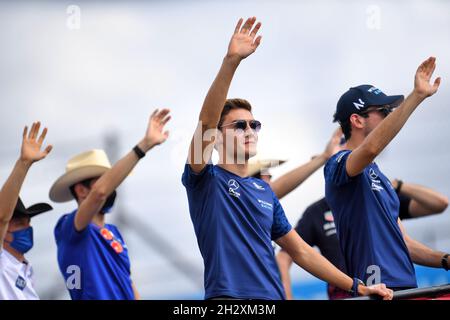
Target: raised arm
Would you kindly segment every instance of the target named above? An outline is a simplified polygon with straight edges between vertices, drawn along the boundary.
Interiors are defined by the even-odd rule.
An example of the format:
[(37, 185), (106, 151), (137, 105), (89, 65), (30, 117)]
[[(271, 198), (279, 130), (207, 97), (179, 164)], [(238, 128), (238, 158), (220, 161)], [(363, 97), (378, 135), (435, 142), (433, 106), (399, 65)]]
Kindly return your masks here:
[(333, 134), (324, 151), (324, 152), (319, 155), (314, 157), (308, 162), (288, 172), (280, 177), (271, 184), (271, 188), (279, 199), (281, 199), (295, 189), (321, 167), (324, 165), (329, 158), (341, 149), (340, 142), (342, 134), (342, 131), (339, 127)]
[(194, 172), (199, 172), (204, 168), (211, 158), (214, 145), (214, 139), (221, 113), (223, 109), (227, 96), (229, 88), (235, 72), (241, 61), (253, 53), (259, 45), (261, 40), (261, 36), (255, 37), (262, 23), (257, 23), (254, 27), (256, 17), (248, 18), (242, 27), (242, 17), (238, 22), (229, 44), (227, 53), (223, 61), (220, 69), (206, 96), (200, 113), (198, 125), (191, 142), (189, 151), (188, 162)]
[[(408, 235), (399, 218), (398, 223), (401, 230), (407, 247), (410, 255), (413, 262), (417, 264), (429, 267), (440, 268), (442, 267), (442, 258), (445, 254), (444, 252), (436, 251), (413, 239)], [(447, 256), (447, 264), (450, 265), (450, 260)]]
[(398, 133), (404, 125), (410, 116), (421, 102), (428, 97), (434, 94), (438, 89), (440, 82), (439, 76), (431, 85), (430, 80), (435, 68), (435, 57), (430, 57), (418, 67), (415, 77), (414, 88), (412, 92), (402, 103), (396, 110), (389, 115), (365, 138), (364, 142), (351, 153), (348, 158), (346, 164), (346, 169), (349, 176), (355, 176), (361, 173), (383, 150), (393, 139)]
[[(282, 237), (276, 240), (276, 243), (282, 247), (292, 258), (295, 263), (316, 277), (328, 283), (344, 290), (349, 291), (353, 286), (353, 279), (348, 276), (335, 267), (335, 266), (305, 242), (301, 238), (295, 230), (292, 230)], [(357, 290), (360, 295), (371, 295), (376, 294), (381, 296), (385, 299), (392, 299), (393, 295), (392, 290), (385, 288), (387, 287), (383, 284), (376, 285), (367, 287), (362, 285), (358, 285)]]
[[(408, 210), (410, 215), (413, 217), (418, 217), (436, 214), (443, 212), (448, 206), (448, 197), (430, 188), (416, 184), (406, 183), (401, 182), (400, 189), (399, 193), (411, 199)], [(399, 185), (399, 180), (396, 179), (392, 181), (393, 188), (397, 189)]]
[[(76, 230), (80, 231), (86, 228), (92, 220), (95, 214), (99, 212), (110, 194), (122, 183), (136, 165), (139, 159), (135, 152), (132, 150), (116, 163), (111, 169), (106, 172), (95, 182), (86, 199), (81, 204), (76, 214), (74, 223)], [(160, 111), (155, 110), (150, 117), (144, 138), (138, 143), (138, 147), (145, 153), (154, 147), (166, 141), (170, 132), (164, 130), (164, 125), (170, 120), (169, 109), (164, 109)]]
[(28, 171), (34, 162), (36, 162), (46, 157), (50, 152), (53, 146), (49, 145), (43, 151), (41, 148), (47, 133), (47, 128), (44, 128), (41, 135), (38, 138), (40, 127), (40, 122), (33, 123), (29, 133), (28, 132), (28, 127), (25, 127), (23, 133), (23, 138), (20, 156), (7, 180), (0, 191), (0, 247), (2, 246), (5, 235), (8, 228), (9, 222), (12, 218), (18, 199), (20, 191)]

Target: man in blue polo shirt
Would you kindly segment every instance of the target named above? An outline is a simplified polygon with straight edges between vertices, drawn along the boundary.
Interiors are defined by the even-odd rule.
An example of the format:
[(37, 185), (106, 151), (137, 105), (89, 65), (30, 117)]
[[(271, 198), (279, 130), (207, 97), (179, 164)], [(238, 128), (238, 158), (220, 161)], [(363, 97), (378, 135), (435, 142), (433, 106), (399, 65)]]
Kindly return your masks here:
[(165, 125), (170, 119), (168, 108), (152, 113), (145, 136), (138, 144), (112, 167), (105, 152), (101, 150), (91, 150), (78, 155), (70, 159), (66, 167), (66, 173), (56, 180), (50, 191), (50, 198), (56, 202), (65, 202), (75, 199), (78, 205), (77, 209), (61, 217), (57, 223), (54, 232), (57, 248), (57, 257), (60, 270), (66, 282), (66, 286), (73, 300), (126, 300), (139, 299), (139, 295), (131, 279), (130, 264), (127, 247), (118, 229), (114, 225), (106, 223), (105, 215), (112, 209), (116, 195), (115, 189), (122, 183), (139, 161), (149, 150), (165, 141), (168, 136), (168, 132), (163, 130)]
[[(421, 64), (416, 72), (413, 92), (403, 101), (403, 96), (387, 96), (380, 90), (370, 85), (362, 85), (350, 89), (339, 99), (334, 119), (340, 123), (347, 142), (347, 149), (339, 152), (329, 159), (324, 169), (326, 185), (326, 199), (333, 213), (340, 245), (343, 253), (348, 275), (361, 279), (367, 284), (383, 282), (390, 288), (397, 290), (417, 287), (413, 262), (427, 266), (448, 268), (448, 255), (435, 251), (412, 239), (406, 234), (399, 219), (399, 199), (390, 181), (373, 161), (397, 134), (420, 103), (437, 91), (440, 83), (440, 77), (433, 84), (429, 83), (435, 67), (435, 58), (431, 57)], [(392, 109), (400, 104), (398, 108), (391, 113)]]
[[(248, 177), (248, 159), (256, 154), (257, 133), (261, 127), (261, 123), (253, 118), (251, 105), (244, 99), (225, 99), (233, 76), (241, 61), (254, 52), (260, 43), (261, 37), (256, 35), (261, 25), (254, 17), (248, 19), (245, 23), (240, 19), (228, 46), (228, 50), (219, 72), (206, 97), (200, 114), (199, 123), (191, 143), (188, 160), (181, 180), (186, 188), (190, 213), (199, 246), (205, 264), (204, 281), (206, 299), (284, 299), (285, 296), (275, 258), (271, 241), (274, 240), (290, 254), (295, 262), (318, 277), (356, 294), (378, 294), (387, 299), (392, 298), (392, 291), (386, 288), (383, 284), (368, 288), (344, 274), (303, 241), (297, 233), (292, 229), (276, 196), (268, 184), (259, 179)], [(212, 148), (216, 148), (219, 154), (219, 165), (211, 165)]]

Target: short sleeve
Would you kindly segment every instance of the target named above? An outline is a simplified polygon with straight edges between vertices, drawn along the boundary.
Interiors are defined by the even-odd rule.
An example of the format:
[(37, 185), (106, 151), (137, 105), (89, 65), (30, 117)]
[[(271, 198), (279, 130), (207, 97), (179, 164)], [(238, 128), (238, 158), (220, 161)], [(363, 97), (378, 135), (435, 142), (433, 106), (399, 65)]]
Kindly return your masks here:
[(77, 231), (75, 228), (74, 222), (76, 211), (69, 214), (62, 216), (56, 224), (54, 232), (55, 238), (57, 245), (62, 242), (66, 241), (67, 242), (76, 242), (84, 238), (88, 233), (88, 229), (90, 226), (88, 225), (85, 229), (81, 231)]
[(400, 194), (398, 197), (399, 197), (400, 204), (399, 215), (400, 220), (413, 218), (410, 213), (409, 209), (410, 201), (411, 203), (411, 198), (408, 197)]
[(275, 240), (283, 236), (289, 232), (292, 228), (279, 201), (277, 197), (273, 193), (274, 203), (274, 210), (273, 223), (271, 232), (271, 236), (272, 240)]
[(353, 178), (348, 175), (346, 169), (346, 162), (351, 152), (350, 150), (346, 150), (340, 152), (336, 154), (328, 160), (326, 164), (324, 169), (325, 181), (332, 184), (336, 186), (341, 186), (351, 181)]
[(295, 228), (295, 229), (300, 236), (308, 245), (312, 246), (316, 245), (314, 238), (315, 231), (314, 228), (313, 212), (310, 207), (306, 209), (301, 218), (298, 222)]
[(192, 170), (191, 166), (187, 163), (186, 163), (182, 177), (182, 181), (183, 185), (187, 188), (195, 188), (201, 184), (206, 178), (211, 176), (213, 171), (213, 166), (212, 164), (208, 164), (203, 168), (201, 172), (197, 173)]

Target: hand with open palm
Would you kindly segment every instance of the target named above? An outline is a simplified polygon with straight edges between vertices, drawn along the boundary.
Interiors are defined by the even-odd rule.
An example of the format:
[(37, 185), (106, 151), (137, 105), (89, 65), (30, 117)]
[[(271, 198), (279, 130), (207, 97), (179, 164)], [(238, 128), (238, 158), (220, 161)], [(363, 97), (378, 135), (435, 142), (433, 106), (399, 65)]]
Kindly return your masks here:
[(421, 98), (426, 98), (436, 93), (440, 84), (441, 79), (440, 77), (436, 78), (433, 84), (430, 83), (430, 81), (436, 66), (436, 57), (430, 57), (419, 66), (415, 75), (414, 90)]
[(239, 19), (232, 37), (229, 44), (228, 48), (227, 57), (237, 58), (240, 60), (244, 59), (250, 55), (256, 50), (259, 45), (261, 41), (262, 36), (255, 37), (262, 24), (259, 22), (254, 26), (256, 21), (256, 17), (252, 17), (247, 19), (245, 23), (242, 26), (243, 18)]
[(40, 122), (34, 122), (28, 134), (28, 126), (25, 127), (23, 133), (23, 140), (21, 150), (21, 160), (27, 163), (31, 164), (38, 161), (43, 159), (49, 154), (52, 149), (52, 145), (48, 145), (44, 150), (40, 150), (45, 139), (47, 132), (47, 128), (44, 129), (38, 138), (40, 127)]
[(150, 116), (148, 125), (145, 136), (142, 142), (142, 147), (144, 152), (148, 151), (155, 146), (161, 144), (166, 141), (169, 135), (169, 131), (165, 131), (164, 127), (171, 118), (169, 109), (164, 109), (160, 110), (156, 109)]

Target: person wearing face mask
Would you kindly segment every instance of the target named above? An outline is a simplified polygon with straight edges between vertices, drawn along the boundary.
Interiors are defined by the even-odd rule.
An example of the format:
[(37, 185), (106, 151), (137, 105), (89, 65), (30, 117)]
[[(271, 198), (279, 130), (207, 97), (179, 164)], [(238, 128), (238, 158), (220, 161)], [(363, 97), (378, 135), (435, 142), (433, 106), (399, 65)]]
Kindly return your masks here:
[(60, 218), (55, 228), (54, 233), (57, 246), (57, 258), (60, 270), (66, 282), (66, 286), (73, 300), (131, 300), (140, 298), (135, 286), (131, 279), (130, 264), (127, 247), (117, 227), (105, 222), (105, 214), (109, 213), (113, 207), (116, 196), (116, 189), (122, 183), (139, 161), (152, 148), (164, 142), (168, 137), (168, 131), (164, 131), (164, 127), (170, 119), (169, 109), (154, 112), (151, 116), (145, 136), (131, 151), (111, 167), (110, 163), (106, 154), (103, 150), (93, 150), (82, 153), (69, 160), (66, 167), (66, 173), (56, 180), (50, 190), (50, 199), (56, 202), (65, 202), (75, 199), (78, 205), (76, 209)]
[(4, 184), (0, 192), (0, 300), (37, 300), (39, 297), (34, 287), (34, 273), (31, 265), (26, 259), (24, 255), (33, 247), (33, 230), (30, 224), (31, 218), (39, 214), (52, 210), (51, 206), (45, 203), (39, 203), (27, 208), (24, 205), (19, 196), (20, 191), (26, 176), (29, 170), (34, 163), (43, 159), (48, 155), (52, 148), (49, 144), (44, 150), (41, 150), (47, 131), (46, 127), (38, 139), (40, 126), (40, 122), (33, 123), (29, 134), (26, 126), (23, 133), (23, 139), (20, 156), (7, 180)]

